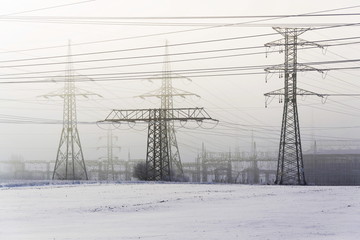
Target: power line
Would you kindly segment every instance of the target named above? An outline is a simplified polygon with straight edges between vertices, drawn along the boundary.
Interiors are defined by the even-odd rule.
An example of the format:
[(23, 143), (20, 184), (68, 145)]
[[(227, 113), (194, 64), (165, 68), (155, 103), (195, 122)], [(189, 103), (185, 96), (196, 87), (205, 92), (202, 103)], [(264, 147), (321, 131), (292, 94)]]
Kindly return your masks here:
[[(189, 69), (172, 70), (177, 74), (182, 74), (187, 73), (194, 74), (214, 72), (235, 71), (245, 71), (250, 70), (263, 69), (268, 67), (271, 65), (247, 65), (249, 66), (235, 67), (209, 68)], [(92, 74), (92, 76), (110, 76), (117, 77), (122, 75), (124, 79), (125, 78), (139, 78), (137, 77), (149, 78), (156, 74), (160, 74), (162, 71), (150, 71), (146, 72), (136, 72), (108, 73)], [(18, 73), (16, 74), (8, 74), (0, 75), (0, 79), (9, 79), (32, 78), (59, 78), (59, 76), (33, 76), (35, 77), (27, 76), (20, 76), (22, 75), (35, 74), (33, 73)], [(340, 64), (347, 63), (360, 62), (360, 59), (348, 59), (346, 60), (324, 61), (302, 63), (308, 65), (317, 65)], [(344, 70), (359, 69), (360, 67), (330, 67), (323, 70)], [(159, 62), (151, 63), (145, 63), (122, 65), (112, 66), (110, 67), (130, 66), (134, 66), (154, 64)], [(94, 67), (96, 68), (87, 68), (90, 70), (102, 68), (106, 67), (98, 67), (100, 68)], [(190, 59), (177, 60), (180, 61), (187, 61)], [(131, 76), (125, 76), (127, 75), (133, 75)], [(207, 57), (203, 59), (208, 59)], [(84, 70), (83, 68), (79, 70)]]
[[(241, 54), (235, 54), (218, 56), (194, 58), (190, 59), (173, 60), (170, 62), (183, 62), (187, 61), (206, 60), (220, 58), (236, 57), (243, 56), (255, 55), (259, 54), (270, 53), (269, 52), (257, 52)], [(153, 64), (160, 64), (163, 62), (159, 61), (157, 62), (138, 63), (132, 64), (117, 65), (97, 67), (80, 68), (76, 70), (88, 70), (101, 69), (121, 67), (140, 66), (148, 65)], [(164, 56), (162, 55), (151, 55), (149, 56), (144, 56), (126, 57), (122, 58), (100, 59), (86, 60), (78, 61), (74, 61), (74, 63), (84, 63), (115, 60), (127, 60), (135, 58), (140, 58)], [(0, 67), (2, 68), (28, 67), (39, 66), (58, 65), (66, 64), (66, 62), (52, 62), (50, 63), (38, 63), (30, 64), (8, 65), (4, 65)], [(60, 72), (60, 70), (53, 71), (31, 72), (27, 73), (5, 74), (0, 75), (1, 76), (21, 75), (28, 74), (48, 73), (53, 72)], [(340, 46), (352, 44), (356, 44), (360, 43), (360, 42), (353, 42), (351, 43), (344, 43), (329, 45), (327, 46)], [(200, 52), (188, 52), (184, 53), (178, 53), (178, 55), (191, 54), (198, 53)], [(219, 50), (209, 50), (202, 53), (216, 52)], [(254, 48), (259, 48), (257, 47), (251, 47), (247, 49)], [(223, 49), (222, 49), (219, 51), (228, 51)], [(241, 48), (242, 50), (248, 48)], [(277, 52), (276, 50), (271, 52)], [(228, 50), (231, 51), (233, 50)]]
[[(247, 50), (252, 49), (265, 48), (262, 46), (255, 46), (253, 47), (229, 48), (225, 49), (216, 49), (212, 50), (196, 51), (186, 52), (174, 53), (168, 55), (174, 56), (192, 54), (199, 54), (210, 53), (228, 51)], [(76, 61), (74, 61), (78, 63), (92, 61), (100, 61), (121, 60), (125, 60), (134, 59), (145, 58), (162, 57), (165, 55), (163, 54), (156, 54), (154, 55), (146, 55), (127, 57), (116, 58), (98, 59)], [(15, 62), (24, 61), (45, 60), (56, 58), (63, 58), (66, 56), (62, 55), (59, 56), (40, 57), (34, 58), (6, 60), (4, 60), (0, 61), (0, 63)], [(72, 55), (72, 57), (77, 56), (82, 56), (112, 53), (127, 51), (125, 50), (111, 50), (113, 51), (93, 52), (88, 53), (76, 54)], [(53, 64), (61, 64), (64, 62), (57, 62), (55, 63), (50, 63)], [(7, 67), (5, 66), (0, 66), (3, 67)], [(20, 65), (16, 65), (16, 67), (18, 66)]]
[[(121, 38), (103, 40), (99, 41), (84, 42), (82, 43), (73, 44), (73, 46), (82, 45), (94, 44), (108, 42), (126, 40), (142, 38), (149, 37), (165, 35), (179, 33), (189, 32), (201, 30), (205, 30), (217, 27), (225, 26), (229, 26), (225, 24), (225, 25), (200, 28), (183, 30), (178, 31), (174, 31), (162, 33), (152, 34), (137, 36)], [(59, 45), (55, 46), (45, 47), (39, 48), (35, 48), (19, 50), (8, 51), (0, 52), (1, 53), (20, 52), (27, 51), (42, 50), (49, 49), (66, 47), (68, 45)], [(325, 10), (314, 12), (302, 14), (298, 14), (298, 16), (301, 15), (305, 16), (305, 15), (322, 13), (343, 10), (347, 9), (356, 8), (360, 6), (360, 5), (356, 5), (354, 6)], [(275, 18), (268, 18), (263, 20), (253, 21), (254, 22), (266, 21), (284, 18), (287, 18), (285, 17), (277, 17)], [(346, 26), (343, 24), (339, 25), (337, 26)], [(273, 33), (269, 34), (267, 35), (276, 35)], [(245, 22), (248, 23), (252, 23), (250, 22)], [(242, 23), (238, 23), (236, 24), (240, 24)]]
[[(141, 77), (137, 76), (131, 77), (127, 76), (123, 77), (113, 76), (115, 77), (94, 78), (82, 79), (76, 81), (79, 82), (95, 82), (116, 81), (121, 81), (142, 80), (147, 80), (152, 76), (145, 77)], [(187, 76), (187, 78), (195, 78), (214, 77), (218, 77), (239, 76), (262, 75), (266, 74), (264, 73), (266, 72), (248, 72), (246, 73), (240, 73), (220, 74), (222, 73), (214, 74), (190, 75)], [(44, 80), (16, 81), (1, 81), (0, 84), (20, 84), (41, 83), (57, 83), (64, 82), (64, 80), (57, 80), (51, 79), (53, 80)], [(349, 70), (360, 69), (360, 67), (346, 67), (342, 68), (329, 68), (325, 69), (328, 71), (333, 70)], [(175, 78), (183, 78), (182, 76), (180, 77), (172, 77)]]
[[(201, 41), (189, 42), (173, 44), (167, 45), (170, 47), (174, 47), (188, 45), (200, 44), (216, 42), (225, 41), (236, 40), (248, 38), (264, 37), (265, 36), (274, 35), (273, 33), (271, 34), (262, 34), (252, 35), (237, 37), (217, 39)], [(72, 57), (103, 54), (124, 52), (131, 51), (146, 50), (150, 49), (163, 48), (163, 45), (155, 45), (157, 46), (152, 46), (135, 48), (121, 49), (105, 51), (100, 51), (83, 53), (73, 54)], [(264, 46), (252, 46), (237, 48), (220, 49), (203, 51), (196, 51), (180, 53), (174, 53), (169, 55), (193, 54), (200, 53), (204, 53), (222, 51), (242, 50), (246, 50), (260, 48), (264, 48)], [(0, 63), (9, 62), (29, 61), (38, 60), (45, 60), (57, 58), (64, 58), (68, 56), (64, 55), (57, 55), (55, 56), (38, 57), (32, 58), (18, 59), (4, 60), (0, 61)], [(318, 43), (338, 41), (351, 40), (360, 38), (359, 36), (355, 36), (357, 37), (352, 37), (329, 39), (314, 41), (314, 42)], [(158, 55), (143, 56), (144, 57), (162, 57), (165, 55), (162, 54)], [(136, 58), (141, 57), (141, 56), (137, 56)], [(129, 59), (128, 57), (124, 59)], [(344, 43), (347, 44), (349, 43)]]
[[(236, 40), (253, 38), (270, 36), (277, 35), (273, 33), (269, 33), (267, 34), (259, 34), (243, 36), (238, 37), (224, 38), (207, 40), (199, 41), (187, 42), (183, 43), (171, 44), (168, 45), (169, 47), (173, 47), (189, 45), (198, 44), (211, 43), (215, 42), (230, 41)], [(118, 52), (134, 51), (161, 48), (165, 47), (162, 45), (154, 45), (156, 46), (151, 46), (132, 48), (106, 51), (94, 52), (79, 54), (73, 54), (73, 56), (89, 55), (94, 54), (100, 54)], [(4, 51), (0, 52), (0, 54), (7, 53), (21, 52), (25, 51), (42, 50), (53, 48), (66, 47), (66, 45), (60, 45), (56, 46), (39, 48), (34, 48), (18, 50), (8, 51)], [(111, 39), (100, 41), (96, 41), (74, 44), (73, 43), (74, 46), (92, 44), (96, 43), (100, 43), (114, 41), (123, 40), (129, 38), (119, 38), (117, 39)], [(57, 56), (51, 56), (50, 58), (66, 57), (64, 56), (66, 55), (61, 55)]]
[(0, 15), (0, 20), (7, 17), (8, 16), (21, 14), (25, 13), (29, 13), (31, 12), (47, 10), (56, 8), (65, 7), (73, 5), (76, 5), (90, 2), (97, 1), (95, 0), (86, 0), (88, 1), (84, 1), (72, 3), (59, 5), (52, 6), (41, 8), (36, 9), (28, 10), (17, 12), (16, 12), (5, 14)]
[[(73, 20), (89, 20), (87, 19), (96, 20), (135, 20), (133, 19), (140, 20), (157, 20), (162, 19), (160, 20), (177, 19), (234, 19), (242, 18), (240, 19), (255, 18), (280, 18), (303, 17), (318, 17), (341, 16), (359, 16), (360, 13), (339, 13), (333, 14), (302, 14), (280, 15), (244, 15), (222, 16), (175, 16), (157, 17), (153, 16), (145, 17), (113, 17), (115, 16), (107, 17), (92, 17), (86, 16), (88, 17), (68, 16), (23, 16), (4, 18), (5, 19), (33, 19), (62, 20), (66, 19)], [(347, 8), (340, 8), (335, 10), (341, 10), (360, 7), (360, 5)], [(325, 11), (330, 11), (329, 9)]]
[[(150, 78), (141, 77), (135, 78), (137, 77), (126, 77), (122, 78), (116, 77), (108, 77), (110, 78), (105, 78), (93, 79), (93, 78), (77, 80), (77, 82), (95, 82), (116, 81), (121, 81), (140, 80), (147, 80)], [(188, 78), (209, 77), (231, 76), (242, 76), (247, 75), (245, 76), (254, 75), (263, 75), (266, 73), (262, 72), (251, 72), (249, 73), (245, 73), (225, 74), (217, 74), (197, 75), (193, 75), (187, 76)], [(11, 84), (40, 83), (57, 83), (64, 82), (64, 80), (33, 80), (27, 81), (23, 80), (25, 81), (1, 81), (0, 84)], [(172, 77), (175, 78), (177, 77)]]
[[(175, 19), (179, 20), (198, 19), (237, 19), (262, 18), (261, 20), (253, 21), (251, 22), (260, 22), (278, 19), (287, 18), (312, 17), (329, 17), (352, 16), (356, 16), (360, 15), (359, 13), (351, 13), (329, 14), (320, 14), (320, 13), (336, 11), (355, 8), (360, 6), (352, 6), (350, 7), (338, 8), (334, 9), (319, 11), (310, 13), (289, 15), (261, 15), (239, 16), (197, 16), (183, 17), (179, 16), (165, 17), (84, 17), (50, 16), (31, 16), (9, 17), (1, 19), (0, 20), (25, 21), (33, 21), (45, 23), (80, 24), (110, 24), (115, 25), (124, 24), (152, 26), (172, 26), (181, 24), (185, 23), (175, 23), (133, 22), (114, 22), (114, 20), (160, 20)], [(212, 27), (239, 26), (243, 26), (247, 23), (241, 23), (210, 23)], [(198, 26), (205, 23), (186, 23), (187, 25)], [(206, 23), (207, 27), (209, 23)]]
[(360, 25), (360, 23), (349, 23), (345, 24), (342, 24), (331, 26), (320, 27), (308, 29), (313, 31), (316, 30), (320, 30), (329, 29), (343, 27), (358, 26)]
[(22, 19), (0, 19), (0, 21), (11, 22), (37, 23), (54, 24), (67, 24), (90, 25), (99, 25), (122, 26), (130, 26), (153, 27), (201, 27), (199, 26), (206, 27), (271, 27), (275, 26), (288, 27), (299, 27), (322, 26), (329, 26), (338, 25), (341, 23), (309, 23), (311, 22), (303, 23), (278, 23), (274, 24), (268, 23), (269, 24), (259, 23), (224, 23), (208, 22), (204, 23), (196, 22), (198, 23), (192, 22), (128, 22), (130, 21), (122, 22), (96, 21), (84, 20), (82, 21), (78, 20), (69, 22), (65, 20), (52, 20), (30, 19), (26, 20)]

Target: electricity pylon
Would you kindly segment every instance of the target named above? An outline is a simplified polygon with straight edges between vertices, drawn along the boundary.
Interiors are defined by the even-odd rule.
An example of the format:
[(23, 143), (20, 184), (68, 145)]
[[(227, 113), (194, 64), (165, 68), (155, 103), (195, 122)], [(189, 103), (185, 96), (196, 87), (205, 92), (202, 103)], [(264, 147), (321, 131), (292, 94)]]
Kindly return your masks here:
[(191, 121), (201, 122), (205, 120), (213, 120), (206, 112), (203, 108), (177, 108), (165, 109), (159, 108), (161, 109), (145, 109), (123, 110), (114, 110), (106, 117), (105, 122), (148, 122), (147, 154), (146, 159), (146, 175), (147, 180), (161, 181), (169, 181), (173, 180), (172, 177), (167, 134), (167, 122), (172, 121)]
[(77, 125), (76, 99), (76, 95), (78, 95), (86, 97), (90, 95), (95, 95), (99, 96), (98, 94), (82, 91), (81, 93), (75, 86), (75, 76), (72, 64), (70, 41), (68, 44), (68, 51), (66, 71), (63, 79), (65, 83), (64, 88), (60, 91), (59, 91), (41, 96), (46, 98), (51, 97), (60, 97), (64, 99), (63, 106), (63, 127), (58, 147), (55, 165), (53, 173), (52, 179), (65, 180), (88, 180), (88, 177), (78, 130)]
[(300, 39), (297, 37), (308, 30), (308, 28), (277, 28), (279, 27), (273, 29), (285, 37), (283, 39), (265, 44), (266, 47), (279, 46), (284, 46), (285, 60), (284, 64), (275, 66), (265, 69), (266, 72), (284, 71), (284, 88), (265, 94), (266, 97), (275, 96), (284, 96), (284, 101), (282, 123), (279, 149), (277, 169), (276, 179), (275, 183), (282, 185), (304, 185), (306, 184), (303, 161), (298, 114), (297, 103), (297, 95), (316, 95), (322, 97), (320, 94), (297, 88), (297, 71), (322, 71), (297, 63), (297, 46), (316, 46), (322, 48), (320, 45)]
[(254, 140), (254, 136), (252, 131), (251, 137), (251, 141), (250, 158), (252, 162), (252, 166), (251, 167), (253, 171), (254, 176), (253, 178), (253, 182), (255, 183), (259, 183), (259, 171), (257, 157), (257, 153), (256, 142)]
[[(198, 95), (188, 92), (174, 88), (172, 84), (172, 75), (168, 50), (168, 44), (166, 40), (165, 49), (165, 54), (164, 58), (163, 69), (161, 77), (161, 88), (152, 92), (138, 96), (142, 98), (149, 97), (156, 97), (160, 98), (161, 102), (161, 109), (173, 109), (173, 97), (198, 96)], [(181, 160), (180, 154), (176, 137), (176, 133), (174, 125), (174, 121), (166, 121), (164, 128), (166, 128), (166, 131), (163, 142), (164, 148), (164, 154), (169, 154), (170, 162), (170, 168), (173, 174), (183, 177), (184, 175)], [(163, 113), (168, 115), (162, 117), (171, 119), (173, 112), (171, 111), (166, 111)], [(186, 77), (181, 76), (176, 77), (184, 78)]]
[[(107, 155), (105, 159), (105, 166), (104, 168), (106, 176), (105, 177), (103, 180), (109, 180), (110, 174), (113, 181), (114, 180), (115, 180), (114, 161), (114, 156), (113, 149), (117, 146), (114, 146), (114, 139), (117, 139), (117, 137), (113, 135), (112, 130), (113, 129), (107, 129), (106, 141), (107, 143), (105, 147), (107, 151)], [(121, 147), (116, 147), (119, 148)]]

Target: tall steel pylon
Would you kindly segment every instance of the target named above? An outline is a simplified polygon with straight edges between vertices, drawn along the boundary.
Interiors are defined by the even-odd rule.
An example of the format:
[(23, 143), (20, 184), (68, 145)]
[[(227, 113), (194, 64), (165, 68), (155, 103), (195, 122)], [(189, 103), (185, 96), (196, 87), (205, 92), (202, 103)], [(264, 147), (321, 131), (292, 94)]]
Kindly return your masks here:
[(147, 152), (146, 161), (146, 179), (157, 181), (161, 180), (170, 181), (175, 180), (172, 176), (170, 165), (168, 138), (166, 137), (167, 131), (166, 126), (167, 126), (166, 122), (173, 121), (192, 121), (201, 122), (207, 120), (215, 121), (206, 112), (203, 108), (184, 108), (164, 109), (158, 108), (160, 109), (141, 109), (119, 110), (114, 110), (106, 117), (105, 122), (129, 122), (133, 123), (140, 122), (148, 122), (148, 128)]
[(320, 45), (300, 39), (297, 37), (307, 31), (307, 28), (273, 28), (279, 33), (284, 36), (284, 39), (265, 44), (266, 47), (279, 46), (284, 46), (285, 60), (284, 64), (275, 66), (265, 69), (266, 72), (284, 71), (284, 88), (265, 94), (266, 97), (273, 96), (284, 96), (284, 101), (282, 123), (279, 149), (277, 169), (276, 179), (275, 183), (282, 185), (304, 185), (306, 184), (302, 151), (298, 113), (297, 102), (297, 95), (321, 95), (309, 91), (297, 88), (297, 71), (321, 71), (298, 63), (297, 60), (297, 47), (299, 46), (311, 45), (321, 47)]
[[(168, 52), (168, 45), (166, 41), (165, 54), (165, 58), (163, 67), (163, 71), (161, 91), (161, 109), (173, 109), (173, 90), (171, 74), (170, 62)], [(174, 125), (174, 121), (166, 121), (166, 125), (169, 151), (170, 163), (170, 169), (174, 171), (174, 174), (178, 174), (183, 177), (183, 170), (179, 150), (176, 137)], [(165, 114), (169, 114), (169, 116), (165, 116), (165, 118), (169, 118), (173, 116), (173, 111), (166, 111)]]
[(68, 52), (66, 69), (64, 79), (65, 84), (61, 92), (55, 92), (41, 96), (46, 98), (51, 97), (61, 97), (64, 99), (63, 106), (63, 126), (57, 152), (56, 160), (53, 173), (52, 179), (65, 180), (88, 180), (88, 176), (85, 163), (79, 134), (77, 126), (76, 96), (77, 95), (85, 96), (92, 95), (98, 95), (93, 93), (87, 92), (79, 93), (75, 86), (75, 75), (73, 70), (71, 54), (71, 45), (69, 40), (68, 47)]
[[(178, 177), (183, 177), (184, 175), (182, 166), (181, 159), (176, 136), (176, 133), (173, 120), (169, 120), (171, 121), (166, 121), (162, 124), (156, 123), (153, 127), (149, 127), (150, 132), (148, 134), (148, 146), (151, 146), (154, 141), (160, 141), (161, 145), (162, 152), (161, 154), (163, 158), (169, 158), (169, 171), (172, 175), (176, 175)], [(168, 42), (166, 41), (165, 47), (165, 51), (163, 67), (161, 78), (161, 88), (150, 93), (139, 96), (143, 98), (148, 97), (156, 97), (160, 98), (161, 104), (161, 109), (173, 109), (173, 97), (180, 96), (180, 97), (191, 96), (198, 96), (195, 94), (191, 93), (181, 90), (174, 88), (172, 84), (172, 74), (171, 70), (169, 54), (168, 49)], [(166, 119), (171, 119), (173, 115), (173, 111), (162, 111), (161, 113), (165, 114), (165, 116), (161, 116), (161, 118)], [(161, 139), (152, 139), (152, 135), (153, 137), (156, 132), (161, 132), (162, 134), (158, 136)], [(152, 148), (148, 149), (148, 155), (151, 154)], [(183, 76), (179, 76), (176, 78), (184, 78)], [(170, 179), (176, 176), (170, 176)]]
[(107, 129), (106, 141), (107, 145), (103, 147), (106, 148), (107, 154), (107, 155), (105, 158), (105, 167), (104, 165), (105, 175), (101, 180), (109, 180), (111, 175), (111, 180), (115, 180), (114, 162), (115, 158), (113, 149), (117, 146), (114, 146), (114, 139), (117, 139), (117, 137), (113, 135), (112, 129), (108, 128), (110, 129)]

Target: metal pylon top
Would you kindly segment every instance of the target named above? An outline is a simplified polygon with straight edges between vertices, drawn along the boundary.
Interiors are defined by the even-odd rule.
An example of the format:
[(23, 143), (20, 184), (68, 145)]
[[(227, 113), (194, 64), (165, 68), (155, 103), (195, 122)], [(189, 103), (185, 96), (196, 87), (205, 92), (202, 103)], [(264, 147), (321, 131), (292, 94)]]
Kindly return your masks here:
[(284, 105), (279, 149), (277, 171), (276, 180), (275, 184), (306, 185), (303, 161), (298, 113), (297, 104), (297, 95), (314, 95), (321, 96), (320, 94), (297, 88), (297, 71), (314, 71), (314, 69), (297, 63), (297, 49), (298, 45), (313, 45), (318, 46), (318, 44), (311, 43), (298, 38), (298, 36), (309, 30), (305, 28), (273, 28), (278, 32), (285, 37), (283, 39), (265, 44), (266, 47), (277, 46), (283, 46), (285, 58), (284, 64), (277, 65), (264, 70), (268, 72), (275, 71), (284, 71), (284, 87), (285, 88), (264, 94), (268, 98), (271, 96), (282, 96)]

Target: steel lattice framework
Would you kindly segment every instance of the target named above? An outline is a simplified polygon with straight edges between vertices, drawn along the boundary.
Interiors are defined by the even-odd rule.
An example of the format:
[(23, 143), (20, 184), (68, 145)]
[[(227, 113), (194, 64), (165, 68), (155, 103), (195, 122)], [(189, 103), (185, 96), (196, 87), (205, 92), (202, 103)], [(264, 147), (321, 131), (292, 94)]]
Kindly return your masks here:
[[(168, 44), (166, 40), (165, 49), (165, 54), (162, 75), (160, 76), (161, 80), (161, 88), (153, 92), (152, 92), (138, 96), (142, 98), (151, 97), (157, 97), (161, 99), (161, 103), (160, 109), (174, 109), (173, 101), (173, 97), (198, 96), (192, 93), (177, 89), (173, 87), (172, 80), (172, 75), (171, 71), (169, 55), (168, 50)], [(169, 155), (170, 161), (170, 168), (173, 173), (181, 177), (184, 176), (182, 164), (176, 136), (176, 133), (174, 125), (174, 121), (166, 121), (166, 137), (160, 139), (164, 139), (163, 145), (168, 145), (168, 149), (162, 154)], [(164, 118), (170, 118), (173, 113), (172, 111), (168, 111), (164, 113), (170, 115)], [(182, 76), (177, 76), (181, 78), (187, 78)]]
[(147, 176), (145, 177), (149, 180), (166, 180), (170, 181), (172, 177), (171, 170), (171, 161), (170, 154), (171, 154), (169, 142), (169, 133), (168, 129), (170, 121), (165, 120), (170, 115), (169, 111), (150, 110), (149, 116), (152, 120), (149, 121), (148, 130), (147, 145), (146, 170)]
[[(103, 161), (104, 167), (103, 167), (105, 174), (106, 175), (103, 175), (101, 180), (115, 180), (116, 175), (115, 177), (114, 161), (115, 159), (113, 150), (115, 147), (120, 149), (120, 147), (116, 146), (114, 146), (114, 139), (117, 140), (117, 137), (113, 135), (113, 130), (109, 128), (108, 130), (107, 128), (106, 143), (107, 143), (106, 146), (98, 147), (99, 148), (106, 148), (107, 156), (106, 154), (106, 157), (99, 158), (101, 159), (105, 159), (105, 161)], [(100, 139), (102, 138), (104, 137), (100, 137)]]
[(85, 163), (79, 134), (77, 126), (76, 97), (76, 95), (86, 96), (93, 95), (100, 95), (88, 92), (79, 93), (75, 86), (75, 76), (72, 65), (71, 54), (71, 47), (69, 41), (68, 48), (68, 56), (65, 76), (60, 78), (64, 79), (64, 87), (61, 91), (48, 94), (41, 96), (46, 98), (51, 97), (60, 97), (64, 99), (63, 106), (63, 126), (57, 152), (56, 160), (53, 173), (52, 179), (65, 180), (88, 180), (88, 177)]
[(297, 72), (300, 71), (321, 71), (320, 70), (308, 67), (297, 63), (297, 46), (312, 45), (319, 46), (319, 45), (299, 39), (298, 36), (309, 30), (304, 28), (273, 28), (279, 33), (284, 36), (284, 39), (265, 44), (266, 47), (279, 46), (284, 47), (285, 59), (284, 64), (275, 66), (265, 69), (266, 72), (279, 71), (284, 71), (284, 88), (265, 94), (266, 97), (280, 95), (284, 95), (284, 101), (282, 123), (277, 167), (276, 184), (302, 185), (306, 185), (304, 170), (299, 123), (297, 103), (297, 95), (320, 95), (315, 93), (297, 88)]
[[(163, 144), (168, 144), (168, 153), (164, 152), (164, 154), (169, 154), (170, 164), (169, 171), (174, 171), (174, 174), (179, 174), (182, 178), (184, 175), (179, 150), (176, 137), (174, 125), (174, 121), (166, 121), (165, 124), (166, 137), (167, 139)], [(166, 43), (165, 50), (165, 58), (163, 67), (163, 71), (161, 93), (161, 109), (173, 109), (173, 90), (170, 65), (169, 60), (167, 41)], [(165, 111), (164, 113), (170, 115), (166, 116), (165, 114), (165, 118), (171, 118), (173, 114), (173, 111)]]
[(63, 128), (61, 134), (53, 175), (53, 179), (77, 180), (82, 179), (88, 180), (87, 172), (80, 140), (79, 133), (77, 127), (76, 100), (74, 76), (71, 61), (71, 53), (69, 47), (68, 61), (65, 78), (66, 78), (64, 90)]
[(122, 110), (113, 110), (104, 121), (109, 122), (148, 122), (147, 152), (146, 159), (146, 165), (147, 179), (157, 181), (162, 180), (167, 181), (171, 181), (172, 177), (170, 157), (168, 130), (169, 122), (178, 121), (196, 121), (201, 122), (205, 120), (213, 120), (203, 108), (172, 108), (168, 109), (162, 108), (157, 109), (144, 109)]
[(110, 128), (107, 132), (107, 156), (106, 171), (106, 175), (107, 179), (108, 177), (111, 172), (112, 178), (112, 180), (115, 180), (114, 164), (113, 147), (113, 141), (114, 137)]

